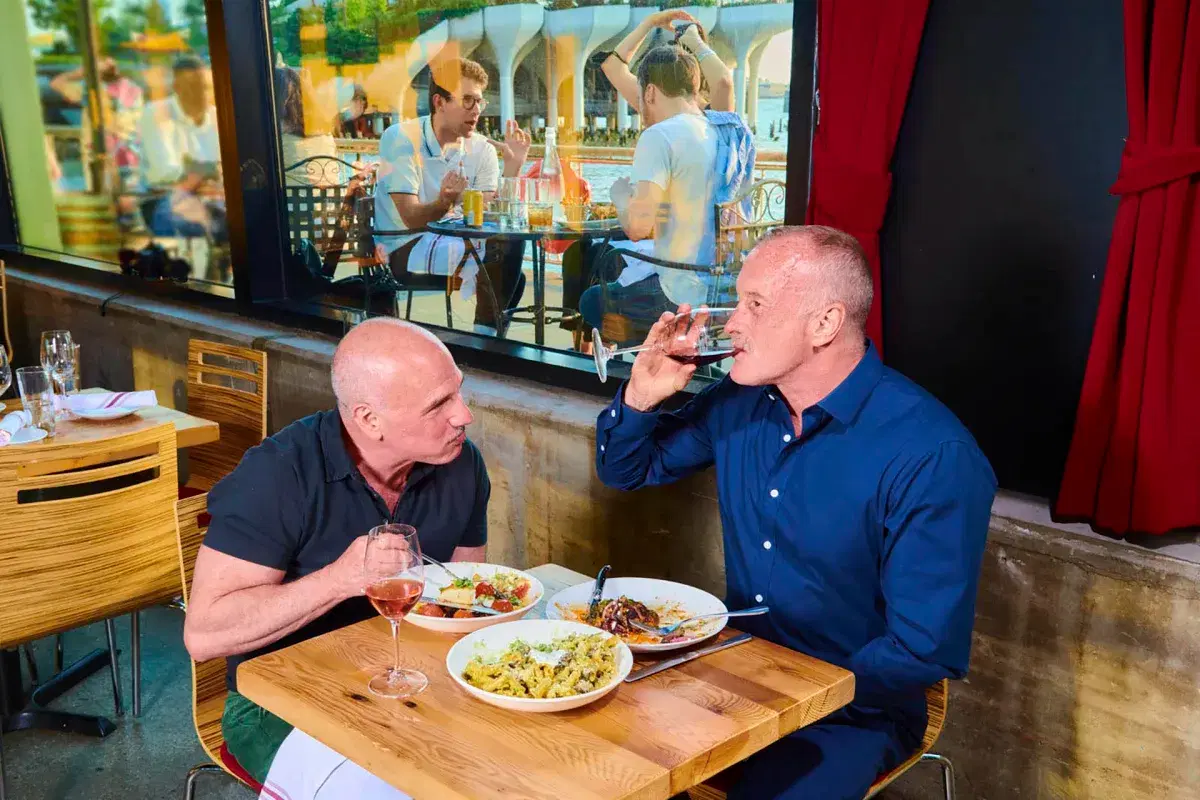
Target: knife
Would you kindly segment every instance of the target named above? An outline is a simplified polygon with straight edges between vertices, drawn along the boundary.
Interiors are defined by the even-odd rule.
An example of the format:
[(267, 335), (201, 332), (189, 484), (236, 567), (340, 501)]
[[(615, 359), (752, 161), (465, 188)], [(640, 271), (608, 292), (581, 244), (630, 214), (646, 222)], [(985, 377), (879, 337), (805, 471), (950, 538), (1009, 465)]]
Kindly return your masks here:
[(599, 608), (608, 573), (611, 569), (611, 565), (605, 565), (600, 570), (597, 576), (588, 609), (587, 620), (590, 623), (594, 621), (599, 614)]
[(750, 641), (753, 637), (748, 633), (743, 633), (713, 645), (695, 650), (680, 656), (662, 661), (642, 669), (633, 671), (626, 677), (624, 682), (630, 683), (709, 654), (717, 652)]
[(435, 597), (422, 596), (418, 602), (425, 603), (456, 609), (467, 610), (482, 613), (486, 615), (497, 615), (502, 613), (506, 613), (480, 605), (467, 605), (448, 602), (440, 600)]

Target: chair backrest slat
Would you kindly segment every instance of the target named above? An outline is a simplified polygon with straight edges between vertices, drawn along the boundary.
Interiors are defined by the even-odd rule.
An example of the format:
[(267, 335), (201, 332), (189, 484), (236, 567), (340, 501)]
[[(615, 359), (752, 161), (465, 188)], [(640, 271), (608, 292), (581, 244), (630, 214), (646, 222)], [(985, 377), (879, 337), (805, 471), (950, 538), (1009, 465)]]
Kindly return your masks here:
[[(209, 489), (237, 466), (246, 450), (260, 443), (267, 434), (267, 355), (264, 351), (193, 339), (189, 341), (188, 372), (188, 412), (220, 424), (219, 441), (189, 449), (189, 485)], [(228, 379), (229, 386), (213, 381), (214, 377)]]
[(8, 647), (169, 600), (180, 591), (174, 548), (177, 484), (175, 428), (169, 424), (92, 442), (0, 448), (0, 624), (0, 647)]

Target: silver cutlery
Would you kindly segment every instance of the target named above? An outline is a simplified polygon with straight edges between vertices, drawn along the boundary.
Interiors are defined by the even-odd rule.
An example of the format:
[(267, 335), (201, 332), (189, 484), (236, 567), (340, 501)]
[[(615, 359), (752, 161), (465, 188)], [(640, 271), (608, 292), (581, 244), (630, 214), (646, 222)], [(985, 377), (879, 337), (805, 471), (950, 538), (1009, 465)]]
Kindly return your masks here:
[(454, 580), (461, 580), (462, 578), (452, 571), (444, 564), (438, 560), (426, 554), (422, 553), (423, 560), (430, 564), (440, 568)]
[(760, 615), (769, 612), (769, 606), (756, 606), (748, 609), (722, 612), (700, 615), (686, 619), (669, 626), (657, 627), (645, 625), (633, 619), (628, 620), (633, 626), (645, 632), (662, 637), (670, 636), (683, 626), (701, 620), (714, 619), (723, 617), (730, 618)]
[(595, 622), (599, 615), (599, 609), (604, 587), (608, 574), (611, 570), (611, 565), (605, 565), (600, 570), (597, 576), (588, 609), (587, 620), (589, 624)]
[(753, 638), (749, 633), (743, 633), (713, 645), (691, 651), (680, 656), (662, 661), (641, 669), (631, 672), (624, 682), (630, 683), (704, 656), (748, 642)]
[(421, 596), (419, 602), (442, 606), (449, 608), (478, 612), (487, 615), (497, 615), (505, 613), (482, 605), (467, 605), (449, 602), (441, 600), (435, 597), (425, 596)]

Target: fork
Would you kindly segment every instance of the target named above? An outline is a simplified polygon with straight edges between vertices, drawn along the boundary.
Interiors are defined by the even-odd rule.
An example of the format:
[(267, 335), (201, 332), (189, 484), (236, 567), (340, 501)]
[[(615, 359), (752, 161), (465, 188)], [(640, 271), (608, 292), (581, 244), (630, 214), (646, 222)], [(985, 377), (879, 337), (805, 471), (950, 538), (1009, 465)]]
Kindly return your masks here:
[(683, 626), (697, 621), (724, 617), (728, 618), (750, 616), (765, 614), (769, 611), (769, 607), (764, 605), (752, 607), (744, 610), (730, 611), (701, 615), (686, 619), (672, 625), (660, 627), (647, 626), (633, 619), (628, 620), (631, 625), (645, 632), (665, 638), (673, 634)]

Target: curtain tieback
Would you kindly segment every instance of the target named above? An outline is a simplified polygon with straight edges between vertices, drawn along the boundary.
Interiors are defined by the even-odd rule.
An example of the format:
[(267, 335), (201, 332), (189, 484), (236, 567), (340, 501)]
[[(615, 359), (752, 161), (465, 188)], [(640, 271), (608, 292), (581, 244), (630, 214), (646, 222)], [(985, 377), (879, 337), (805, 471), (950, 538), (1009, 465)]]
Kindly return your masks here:
[(1135, 146), (1126, 141), (1117, 181), (1110, 187), (1110, 193), (1116, 195), (1134, 194), (1200, 173), (1200, 147), (1151, 147), (1143, 145)]

